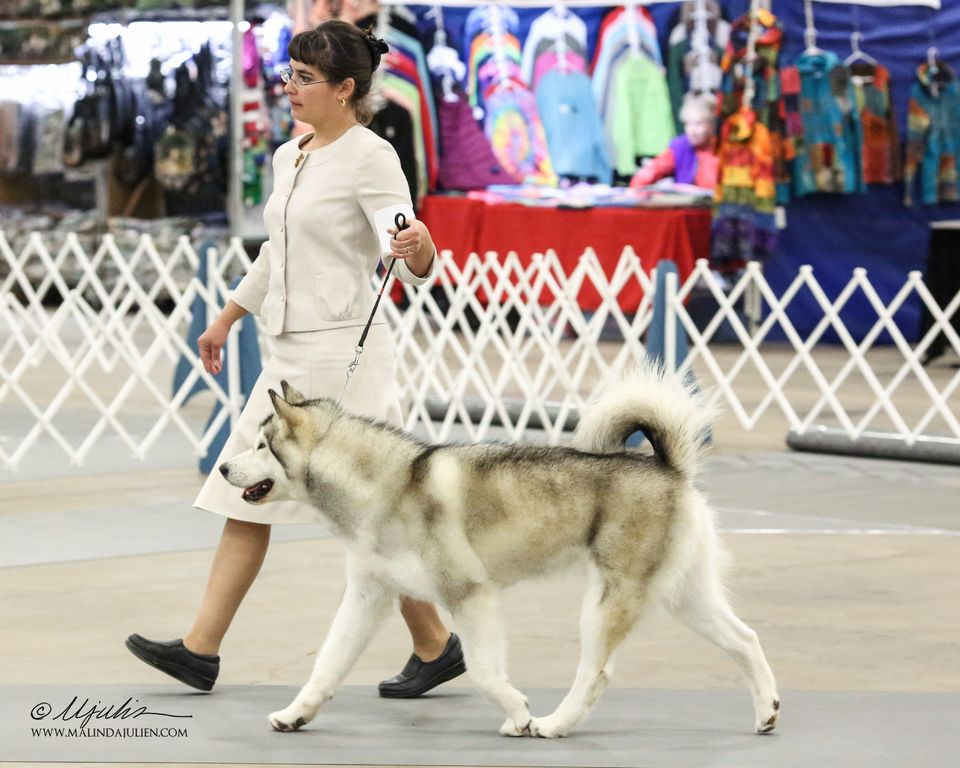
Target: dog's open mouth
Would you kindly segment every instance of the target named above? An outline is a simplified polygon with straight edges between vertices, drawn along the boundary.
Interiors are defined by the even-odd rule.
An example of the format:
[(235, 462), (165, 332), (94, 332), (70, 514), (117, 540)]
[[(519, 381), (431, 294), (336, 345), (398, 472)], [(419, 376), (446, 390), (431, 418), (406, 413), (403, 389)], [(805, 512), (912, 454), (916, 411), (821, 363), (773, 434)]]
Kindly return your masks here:
[(272, 479), (266, 479), (244, 489), (242, 496), (243, 500), (250, 502), (257, 502), (266, 496), (272, 488), (274, 483)]

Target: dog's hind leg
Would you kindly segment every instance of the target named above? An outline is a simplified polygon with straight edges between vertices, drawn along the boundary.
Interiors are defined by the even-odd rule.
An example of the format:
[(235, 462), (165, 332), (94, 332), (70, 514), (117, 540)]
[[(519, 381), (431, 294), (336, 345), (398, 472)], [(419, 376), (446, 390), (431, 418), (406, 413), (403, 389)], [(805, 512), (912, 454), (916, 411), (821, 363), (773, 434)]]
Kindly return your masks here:
[(506, 672), (506, 649), (505, 630), (500, 611), (498, 590), (491, 584), (478, 585), (466, 596), (450, 607), (462, 639), (467, 670), (480, 690), (506, 713), (507, 718), (500, 730), (501, 735), (522, 736), (529, 732), (530, 715), (527, 698), (510, 684)]
[(549, 738), (566, 736), (575, 725), (583, 720), (599, 699), (611, 679), (616, 650), (634, 626), (646, 601), (644, 590), (619, 578), (603, 577), (593, 568), (584, 598), (580, 620), (581, 658), (574, 682), (569, 692), (555, 711), (547, 717), (531, 719), (531, 735)]
[(311, 721), (325, 702), (333, 697), (339, 685), (368, 644), (375, 630), (388, 611), (396, 595), (379, 582), (360, 573), (352, 576), (348, 560), (348, 578), (345, 592), (326, 638), (318, 654), (311, 677), (289, 706), (268, 716), (271, 726), (278, 731), (294, 731)]
[(745, 677), (754, 702), (756, 715), (755, 728), (758, 733), (766, 733), (775, 729), (779, 717), (780, 701), (774, 676), (761, 647), (756, 633), (736, 616), (723, 593), (719, 578), (709, 558), (693, 567), (692, 571), (686, 575), (682, 594), (678, 601), (667, 605), (677, 618), (723, 650), (735, 661)]

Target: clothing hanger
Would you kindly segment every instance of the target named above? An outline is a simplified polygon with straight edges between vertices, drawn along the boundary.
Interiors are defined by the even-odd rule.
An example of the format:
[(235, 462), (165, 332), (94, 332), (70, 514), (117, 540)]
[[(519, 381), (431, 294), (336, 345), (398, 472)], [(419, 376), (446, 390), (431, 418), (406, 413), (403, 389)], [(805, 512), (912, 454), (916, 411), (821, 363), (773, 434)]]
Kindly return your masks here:
[[(708, 0), (694, 0), (687, 5), (693, 5), (693, 11), (691, 15), (692, 26), (688, 32), (690, 43), (690, 51), (685, 58), (685, 67), (689, 75), (689, 87), (693, 90), (712, 89), (713, 84), (717, 81), (717, 57), (712, 45), (710, 28), (711, 16)], [(714, 23), (718, 16), (713, 16)]]
[(641, 55), (640, 41), (639, 41), (637, 0), (627, 0), (625, 5), (626, 9), (625, 13), (627, 26), (628, 38), (631, 56), (636, 57)]
[(940, 57), (940, 49), (932, 44), (927, 51), (927, 72), (929, 79), (931, 92), (934, 97), (940, 96), (940, 87), (947, 84), (952, 76), (951, 72)]
[(856, 62), (861, 61), (871, 65), (876, 66), (878, 62), (872, 57), (863, 51), (860, 47), (859, 43), (863, 36), (859, 30), (851, 33), (851, 47), (852, 53), (845, 59), (844, 64), (848, 66)]
[[(571, 69), (567, 55), (568, 51), (565, 34), (562, 28), (556, 42), (557, 64), (558, 70), (563, 73), (569, 73)], [(552, 13), (559, 19), (565, 19), (568, 11), (562, 2), (555, 2), (552, 8)]]
[(935, 98), (939, 96), (939, 84), (938, 82), (939, 68), (937, 64), (937, 58), (938, 52), (935, 46), (929, 46), (927, 56), (928, 71), (931, 93)]
[(456, 101), (460, 98), (453, 91), (454, 82), (461, 82), (466, 74), (466, 65), (461, 61), (458, 52), (448, 45), (441, 6), (435, 5), (425, 16), (434, 17), (436, 21), (436, 29), (434, 37), (434, 44), (427, 56), (427, 65), (431, 73), (440, 77), (445, 101)]
[[(687, 0), (681, 8), (680, 23), (686, 25), (690, 30), (697, 18), (697, 8), (701, 4), (701, 0)], [(721, 11), (719, 3), (715, 0), (703, 0), (702, 4), (704, 13), (707, 21), (714, 22), (721, 18)]]
[(804, 8), (806, 25), (804, 34), (805, 46), (804, 55), (820, 55), (825, 54), (823, 50), (816, 46), (816, 41), (817, 33), (814, 21), (813, 8), (813, 0), (804, 0)]
[[(878, 61), (861, 50), (859, 43), (863, 36), (859, 29), (851, 33), (851, 48), (852, 52), (844, 61), (844, 66), (851, 71), (851, 78), (855, 85), (862, 85), (874, 81), (873, 73), (878, 65)], [(862, 65), (854, 73), (854, 66), (858, 64)]]
[(493, 59), (497, 67), (501, 80), (508, 80), (508, 74), (505, 54), (503, 49), (506, 32), (506, 25), (503, 8), (500, 3), (496, 2), (489, 6), (487, 21), (487, 28), (490, 35), (493, 51)]

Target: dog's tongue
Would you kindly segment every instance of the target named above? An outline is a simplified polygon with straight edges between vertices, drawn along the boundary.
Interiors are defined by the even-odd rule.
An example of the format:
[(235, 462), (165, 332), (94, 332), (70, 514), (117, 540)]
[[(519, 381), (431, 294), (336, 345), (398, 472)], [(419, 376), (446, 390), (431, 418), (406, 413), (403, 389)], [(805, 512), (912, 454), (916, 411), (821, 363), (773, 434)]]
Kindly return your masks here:
[(243, 499), (249, 501), (254, 501), (258, 500), (267, 494), (272, 487), (274, 481), (267, 479), (244, 489), (242, 496)]

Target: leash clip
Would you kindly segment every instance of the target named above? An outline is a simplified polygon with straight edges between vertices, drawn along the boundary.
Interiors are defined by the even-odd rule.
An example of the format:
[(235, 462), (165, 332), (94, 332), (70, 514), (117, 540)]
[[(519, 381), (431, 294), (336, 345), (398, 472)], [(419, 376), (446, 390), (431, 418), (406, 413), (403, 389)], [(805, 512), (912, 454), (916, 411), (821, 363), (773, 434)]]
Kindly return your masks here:
[(352, 362), (348, 364), (347, 368), (346, 377), (340, 394), (337, 400), (337, 405), (339, 406), (348, 383), (358, 367), (360, 362), (360, 357), (364, 348), (359, 344), (355, 349), (355, 356)]

